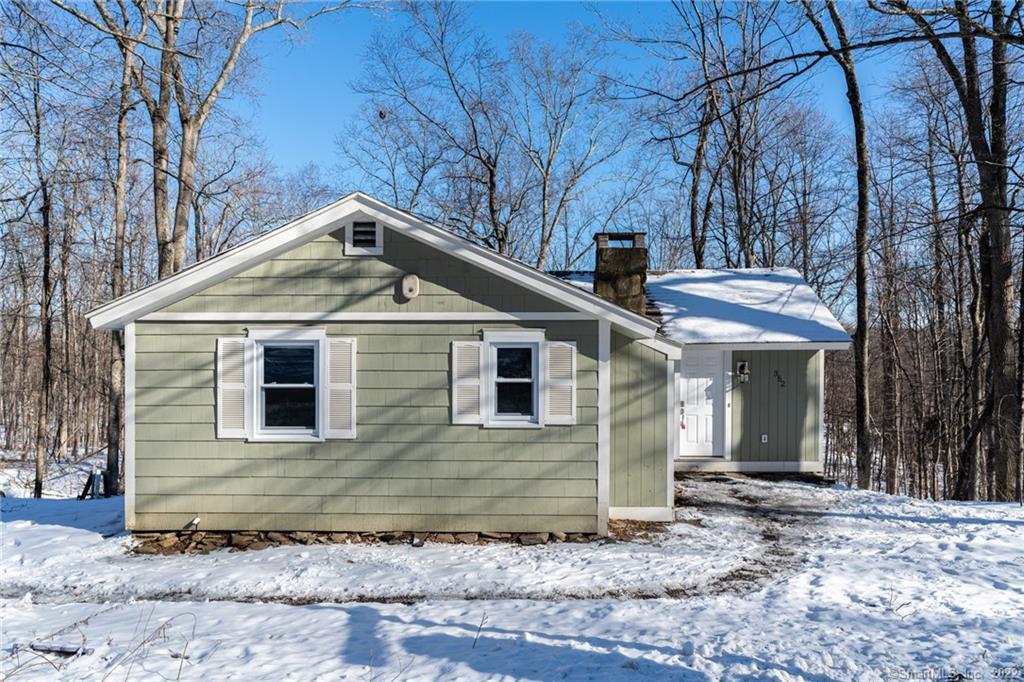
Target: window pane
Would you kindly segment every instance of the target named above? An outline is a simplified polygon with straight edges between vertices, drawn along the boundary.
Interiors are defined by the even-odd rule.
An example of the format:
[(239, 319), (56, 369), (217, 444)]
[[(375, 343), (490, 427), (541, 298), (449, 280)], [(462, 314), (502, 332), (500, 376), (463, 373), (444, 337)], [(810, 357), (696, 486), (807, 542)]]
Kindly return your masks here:
[(310, 346), (271, 346), (265, 345), (263, 349), (264, 364), (263, 373), (263, 383), (268, 384), (272, 383), (285, 384), (314, 384), (314, 349)]
[(497, 377), (502, 378), (520, 378), (527, 379), (532, 378), (532, 348), (516, 347), (509, 348), (503, 347), (497, 347)]
[(313, 429), (316, 427), (316, 390), (312, 388), (264, 388), (265, 427), (287, 427)]
[(501, 415), (512, 415), (533, 416), (534, 412), (533, 405), (533, 383), (504, 383), (498, 382), (496, 386), (496, 414)]

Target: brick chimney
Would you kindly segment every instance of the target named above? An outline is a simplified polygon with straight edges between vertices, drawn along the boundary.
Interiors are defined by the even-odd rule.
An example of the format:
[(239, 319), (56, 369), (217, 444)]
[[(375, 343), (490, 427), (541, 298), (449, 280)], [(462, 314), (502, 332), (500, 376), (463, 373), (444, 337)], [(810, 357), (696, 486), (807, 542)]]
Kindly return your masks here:
[(593, 287), (594, 292), (606, 299), (639, 314), (644, 314), (646, 307), (645, 288), (648, 264), (648, 253), (645, 244), (645, 234), (638, 232), (602, 232), (594, 235), (596, 246), (596, 256)]

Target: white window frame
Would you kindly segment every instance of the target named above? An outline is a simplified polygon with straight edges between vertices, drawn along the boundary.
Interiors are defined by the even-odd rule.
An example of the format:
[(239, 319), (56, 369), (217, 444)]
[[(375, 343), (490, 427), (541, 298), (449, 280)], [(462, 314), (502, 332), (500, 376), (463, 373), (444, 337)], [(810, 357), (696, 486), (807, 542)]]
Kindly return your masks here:
[[(247, 336), (254, 345), (253, 366), (250, 374), (252, 390), (255, 394), (251, 402), (253, 411), (249, 421), (251, 432), (247, 440), (258, 442), (323, 442), (326, 416), (326, 365), (325, 348), (326, 334), (324, 329), (250, 329)], [(263, 350), (265, 346), (308, 346), (314, 348), (314, 387), (316, 402), (316, 426), (312, 429), (298, 429), (283, 427), (263, 427), (264, 415)], [(276, 385), (282, 388), (295, 387), (292, 385)]]
[[(344, 251), (346, 256), (378, 256), (383, 254), (383, 224), (378, 220), (363, 218), (354, 219), (345, 226), (345, 238)], [(376, 246), (372, 247), (358, 247), (353, 244), (354, 232), (354, 222), (367, 223), (374, 223), (376, 232)]]
[[(544, 405), (546, 369), (544, 355), (544, 330), (484, 330), (483, 367), (482, 377), (484, 384), (482, 391), (484, 415), (483, 426), (487, 428), (544, 428), (546, 406)], [(532, 351), (533, 395), (534, 414), (527, 418), (520, 415), (499, 415), (496, 410), (497, 360), (497, 348), (529, 347)], [(507, 383), (516, 383), (516, 380), (502, 380)]]

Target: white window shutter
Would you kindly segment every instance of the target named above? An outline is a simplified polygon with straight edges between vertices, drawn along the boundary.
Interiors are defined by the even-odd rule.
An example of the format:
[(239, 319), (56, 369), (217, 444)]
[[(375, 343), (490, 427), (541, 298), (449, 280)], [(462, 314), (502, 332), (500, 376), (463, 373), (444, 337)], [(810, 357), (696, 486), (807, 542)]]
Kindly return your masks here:
[(326, 367), (325, 390), (322, 394), (326, 396), (325, 424), (324, 433), (325, 438), (342, 439), (352, 439), (356, 437), (356, 377), (357, 373), (356, 358), (356, 338), (328, 337), (326, 341)]
[(218, 438), (247, 438), (247, 422), (249, 418), (251, 399), (248, 386), (250, 373), (246, 369), (252, 364), (248, 357), (251, 353), (251, 344), (244, 338), (217, 338), (216, 376), (216, 430)]
[(482, 358), (483, 346), (482, 342), (453, 341), (451, 347), (451, 418), (453, 424), (479, 424), (483, 423), (482, 378)]
[(576, 424), (576, 347), (574, 342), (552, 342), (545, 342), (546, 358), (546, 424)]

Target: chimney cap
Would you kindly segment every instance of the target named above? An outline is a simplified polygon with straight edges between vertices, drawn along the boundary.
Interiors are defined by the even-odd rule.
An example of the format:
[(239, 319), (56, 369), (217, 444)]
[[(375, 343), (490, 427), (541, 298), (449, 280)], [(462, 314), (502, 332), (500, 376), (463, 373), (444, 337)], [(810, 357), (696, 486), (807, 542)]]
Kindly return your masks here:
[(645, 248), (645, 233), (633, 231), (618, 231), (614, 232), (601, 232), (593, 234), (599, 248), (609, 248), (609, 242), (615, 242), (624, 243), (623, 246), (617, 248)]

